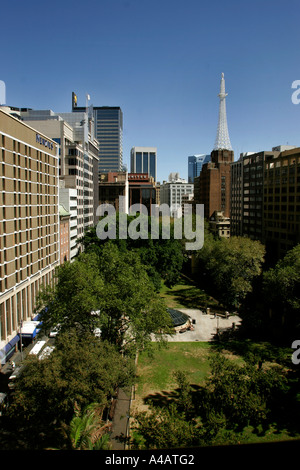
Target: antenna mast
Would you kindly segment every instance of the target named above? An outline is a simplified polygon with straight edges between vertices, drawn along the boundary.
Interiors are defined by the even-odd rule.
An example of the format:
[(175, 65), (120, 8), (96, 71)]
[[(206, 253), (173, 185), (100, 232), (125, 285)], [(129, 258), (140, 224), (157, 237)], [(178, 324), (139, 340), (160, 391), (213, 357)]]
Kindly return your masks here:
[(226, 111), (226, 103), (225, 99), (228, 94), (225, 91), (225, 84), (224, 73), (222, 73), (220, 87), (220, 92), (218, 96), (220, 100), (219, 107), (219, 119), (218, 123), (217, 134), (214, 147), (214, 150), (222, 150), (220, 149), (232, 150), (231, 144), (228, 131)]

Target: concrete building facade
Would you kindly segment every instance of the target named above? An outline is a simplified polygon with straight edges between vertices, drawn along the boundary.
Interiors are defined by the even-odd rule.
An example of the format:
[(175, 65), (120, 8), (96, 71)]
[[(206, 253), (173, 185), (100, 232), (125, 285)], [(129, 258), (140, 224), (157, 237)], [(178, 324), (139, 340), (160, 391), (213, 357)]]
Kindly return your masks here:
[(160, 190), (160, 204), (167, 204), (170, 208), (170, 213), (172, 217), (182, 217), (182, 201), (184, 196), (192, 195), (194, 192), (194, 184), (188, 183), (184, 180), (180, 179), (177, 172), (178, 178), (173, 177), (171, 173), (168, 182), (164, 181), (161, 185)]
[(59, 172), (60, 180), (64, 180), (64, 188), (76, 189), (77, 199), (77, 234), (78, 238), (83, 236), (85, 229), (94, 226), (97, 206), (98, 202), (98, 184), (95, 185), (95, 170), (96, 172), (96, 182), (98, 179), (97, 171), (99, 146), (98, 141), (94, 138), (93, 123), (88, 123), (87, 113), (80, 113), (76, 115), (72, 113), (65, 113), (57, 114), (50, 110), (27, 110), (21, 112), (20, 115), (25, 122), (52, 138), (59, 146)]
[(239, 160), (231, 165), (231, 235), (247, 236), (252, 239), (261, 241), (266, 247), (268, 260), (275, 261), (285, 255), (287, 251), (300, 242), (300, 149), (291, 146), (272, 147), (272, 151), (265, 151), (254, 153), (242, 154)]
[(300, 148), (295, 148), (283, 151), (276, 157), (269, 156), (265, 161), (264, 170), (264, 220), (263, 241), (265, 242), (268, 253), (272, 253), (274, 259), (282, 258), (287, 252), (300, 242)]
[(59, 263), (59, 214), (58, 187), (59, 173), (57, 144), (46, 135), (27, 125), (0, 108), (0, 149), (1, 153), (0, 176), (0, 239), (1, 243), (0, 260), (0, 346), (1, 364), (3, 364), (18, 345), (20, 339), (18, 335), (21, 322), (33, 320), (34, 315), (35, 300), (41, 284), (49, 284), (52, 280), (54, 269)]
[(242, 155), (239, 160), (236, 161), (231, 164), (231, 183), (230, 206), (231, 234), (231, 235), (236, 236), (242, 236), (243, 230), (242, 216), (243, 206), (243, 196), (243, 166)]
[(157, 173), (157, 147), (133, 147), (131, 150), (131, 170), (130, 168), (131, 173), (146, 173), (156, 181)]
[(63, 205), (70, 215), (69, 226), (69, 235), (70, 257), (70, 261), (73, 262), (75, 258), (78, 253), (78, 249), (76, 241), (78, 237), (77, 226), (77, 190), (74, 188), (65, 188), (64, 181), (60, 179), (59, 186), (60, 184), (59, 191), (59, 201), (61, 205)]
[(209, 225), (212, 232), (213, 233), (219, 238), (230, 238), (230, 225), (231, 223), (230, 218), (224, 216), (223, 212), (217, 211), (215, 211), (213, 215), (211, 217), (209, 221)]

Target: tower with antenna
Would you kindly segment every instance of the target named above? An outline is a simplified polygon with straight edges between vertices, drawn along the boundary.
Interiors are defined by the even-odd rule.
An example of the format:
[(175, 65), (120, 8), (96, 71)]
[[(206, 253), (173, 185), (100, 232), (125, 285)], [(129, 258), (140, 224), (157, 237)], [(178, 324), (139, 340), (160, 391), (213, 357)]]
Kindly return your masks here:
[(226, 111), (226, 98), (224, 72), (221, 76), (220, 93), (218, 94), (219, 100), (219, 115), (217, 133), (214, 147), (211, 153), (211, 161), (203, 165), (199, 178), (195, 178), (194, 184), (195, 198), (195, 203), (204, 204), (204, 216), (209, 221), (217, 212), (221, 212), (225, 218), (230, 218), (230, 200), (231, 164), (234, 160), (234, 153), (231, 144), (228, 131)]
[(221, 150), (225, 149), (228, 150), (232, 150), (231, 144), (228, 131), (227, 119), (226, 110), (226, 98), (229, 94), (225, 92), (225, 84), (224, 73), (222, 73), (220, 87), (220, 92), (218, 96), (220, 100), (219, 107), (219, 118), (218, 123), (217, 134), (214, 147), (214, 150)]
[(211, 153), (211, 161), (215, 163), (226, 162), (234, 162), (234, 155), (229, 136), (227, 121), (226, 108), (226, 98), (229, 94), (225, 92), (225, 82), (224, 73), (222, 73), (221, 77), (219, 98), (219, 115), (218, 122), (217, 133), (213, 150)]

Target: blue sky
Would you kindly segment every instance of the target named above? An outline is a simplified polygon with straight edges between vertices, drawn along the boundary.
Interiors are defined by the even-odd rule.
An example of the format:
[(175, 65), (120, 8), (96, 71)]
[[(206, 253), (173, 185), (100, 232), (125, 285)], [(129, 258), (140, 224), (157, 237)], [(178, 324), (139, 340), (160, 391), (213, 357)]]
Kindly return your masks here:
[(79, 107), (85, 105), (85, 94), (90, 93), (92, 104), (96, 106), (121, 106), (124, 116), (124, 133), (123, 138), (124, 162), (129, 164), (130, 147), (135, 146), (156, 146), (158, 153), (158, 180), (167, 179), (170, 172), (178, 172), (187, 179), (187, 157), (194, 154), (211, 152), (215, 141), (218, 117), (218, 96), (221, 74), (225, 74), (227, 96), (227, 115), (230, 139), (237, 160), (240, 152), (270, 150), (274, 146), (286, 144), (300, 146), (300, 106), (292, 103), (292, 82), (300, 79), (300, 4), (298, 0), (223, 1), (177, 0), (53, 0), (49, 2), (12, 0), (1, 5), (1, 26), (0, 30), (1, 50), (0, 77), (6, 84), (6, 101), (8, 105), (66, 112), (71, 111), (71, 95), (73, 90), (77, 94)]

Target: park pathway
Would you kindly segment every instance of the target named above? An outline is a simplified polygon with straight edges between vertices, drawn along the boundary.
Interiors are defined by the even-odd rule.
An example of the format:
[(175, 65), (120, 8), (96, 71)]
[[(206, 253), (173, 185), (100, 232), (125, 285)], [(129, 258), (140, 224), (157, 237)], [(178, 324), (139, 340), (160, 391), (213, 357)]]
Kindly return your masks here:
[(126, 450), (126, 439), (128, 430), (129, 422), (130, 411), (131, 393), (131, 389), (119, 389), (114, 416), (112, 422), (112, 431), (110, 437), (110, 441), (112, 445), (112, 450)]

